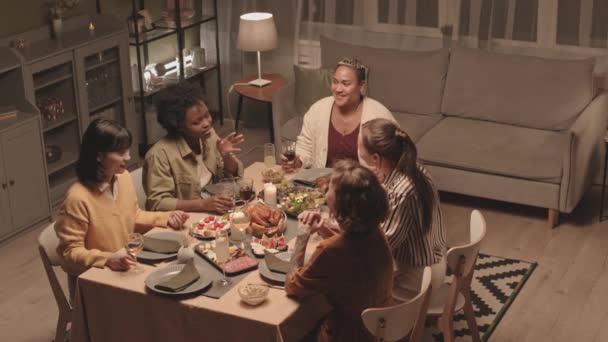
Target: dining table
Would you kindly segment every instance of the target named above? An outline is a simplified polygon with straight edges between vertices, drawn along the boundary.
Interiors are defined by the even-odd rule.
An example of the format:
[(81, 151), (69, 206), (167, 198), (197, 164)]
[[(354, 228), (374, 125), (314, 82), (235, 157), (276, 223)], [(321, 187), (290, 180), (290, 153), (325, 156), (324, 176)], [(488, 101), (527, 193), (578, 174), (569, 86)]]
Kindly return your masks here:
[[(238, 293), (238, 285), (249, 283), (266, 283), (257, 269), (241, 275), (228, 278), (236, 284), (218, 298), (212, 298), (200, 293), (183, 297), (160, 295), (146, 288), (145, 280), (155, 270), (175, 264), (175, 259), (154, 264), (138, 264), (139, 271), (116, 272), (106, 268), (92, 268), (78, 276), (76, 292), (73, 302), (73, 320), (71, 332), (71, 342), (124, 341), (298, 341), (311, 332), (331, 308), (321, 295), (298, 300), (288, 297), (284, 289), (278, 286), (270, 287), (267, 299), (259, 306), (251, 306), (243, 302)], [(252, 179), (256, 190), (261, 190), (263, 186), (261, 173), (266, 165), (257, 161), (244, 170), (244, 177)], [(205, 275), (219, 280), (223, 274), (197, 255), (197, 264), (206, 270)], [(288, 217), (285, 237), (293, 241), (297, 227), (297, 220)], [(186, 227), (211, 214), (207, 213), (190, 213)], [(148, 233), (163, 230), (167, 228), (154, 228)], [(190, 238), (185, 228), (181, 233)]]

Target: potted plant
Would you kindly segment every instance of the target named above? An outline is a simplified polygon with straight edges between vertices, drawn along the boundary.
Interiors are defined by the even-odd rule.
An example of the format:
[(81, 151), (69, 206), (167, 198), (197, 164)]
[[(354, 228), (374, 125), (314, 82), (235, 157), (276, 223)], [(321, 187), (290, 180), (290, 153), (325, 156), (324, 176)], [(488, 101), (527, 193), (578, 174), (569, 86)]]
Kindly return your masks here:
[(61, 38), (63, 16), (65, 12), (77, 6), (80, 2), (80, 0), (47, 0), (47, 3), (50, 9), (52, 22), (53, 31), (56, 38)]

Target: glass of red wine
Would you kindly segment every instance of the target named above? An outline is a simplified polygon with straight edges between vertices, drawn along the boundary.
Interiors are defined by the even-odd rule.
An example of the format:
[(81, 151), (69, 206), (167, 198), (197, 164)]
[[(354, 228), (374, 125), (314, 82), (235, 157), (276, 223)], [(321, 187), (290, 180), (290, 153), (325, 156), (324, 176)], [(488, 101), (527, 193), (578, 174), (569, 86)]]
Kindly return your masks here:
[(253, 179), (249, 178), (242, 178), (237, 180), (237, 184), (239, 191), (239, 201), (237, 201), (237, 206), (246, 204), (248, 202), (254, 197), (255, 193), (253, 186)]
[(284, 150), (283, 153), (289, 162), (295, 160), (296, 154), (296, 142), (287, 142), (282, 146), (284, 146)]

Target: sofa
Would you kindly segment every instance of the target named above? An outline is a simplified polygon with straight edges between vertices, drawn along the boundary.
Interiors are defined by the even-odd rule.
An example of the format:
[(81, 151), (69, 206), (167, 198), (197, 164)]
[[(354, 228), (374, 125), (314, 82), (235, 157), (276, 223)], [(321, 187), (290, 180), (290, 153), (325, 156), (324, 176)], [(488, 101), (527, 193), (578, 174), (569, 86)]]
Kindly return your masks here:
[[(353, 56), (361, 59), (370, 69), (366, 93), (390, 109), (401, 126), (412, 138), (417, 145), (419, 157), (431, 174), (439, 190), (516, 203), (548, 209), (548, 225), (557, 226), (559, 213), (569, 213), (575, 208), (586, 191), (603, 158), (603, 138), (606, 132), (608, 112), (608, 93), (595, 91), (593, 84), (593, 59), (562, 60), (504, 54), (457, 46), (433, 51), (406, 51), (358, 46), (321, 37), (321, 63), (327, 73), (342, 56)], [(296, 110), (298, 84), (291, 84), (274, 95), (273, 106), (275, 134), (285, 140), (294, 139), (301, 127), (302, 105)], [(304, 78), (296, 77), (296, 83)]]

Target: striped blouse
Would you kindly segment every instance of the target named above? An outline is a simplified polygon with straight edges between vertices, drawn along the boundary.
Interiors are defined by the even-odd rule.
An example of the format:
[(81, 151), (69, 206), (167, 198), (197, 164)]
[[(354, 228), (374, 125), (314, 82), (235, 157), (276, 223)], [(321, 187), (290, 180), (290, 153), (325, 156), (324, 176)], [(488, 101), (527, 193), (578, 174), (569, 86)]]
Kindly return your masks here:
[[(413, 190), (413, 184), (409, 178), (395, 169), (388, 175), (383, 184), (387, 192), (389, 201), (389, 213), (382, 225), (394, 258), (397, 267), (401, 265), (408, 265), (412, 267), (417, 267), (431, 265), (440, 261), (447, 248), (446, 237), (437, 191), (435, 190), (436, 201), (433, 211), (432, 230), (426, 234), (422, 233), (421, 225), (422, 219), (421, 204)], [(430, 175), (423, 166), (419, 164), (421, 170), (430, 180)]]

